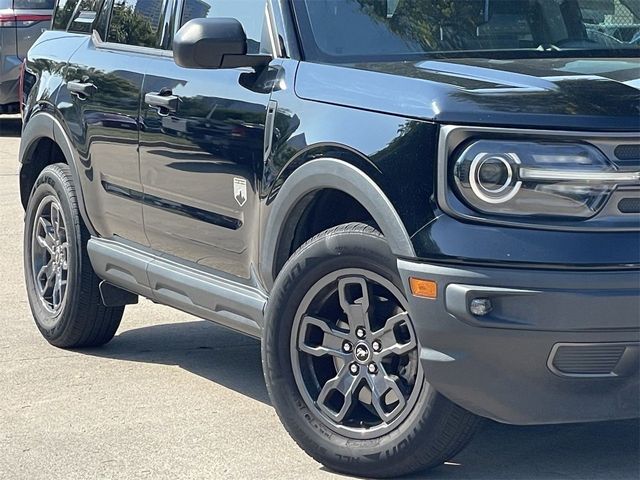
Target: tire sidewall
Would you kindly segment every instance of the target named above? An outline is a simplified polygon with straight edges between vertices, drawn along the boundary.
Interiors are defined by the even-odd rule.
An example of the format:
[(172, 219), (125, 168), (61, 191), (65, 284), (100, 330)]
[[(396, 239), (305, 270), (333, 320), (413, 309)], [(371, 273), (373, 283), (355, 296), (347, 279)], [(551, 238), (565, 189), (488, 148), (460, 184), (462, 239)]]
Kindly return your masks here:
[[(72, 193), (65, 188), (66, 183), (61, 169), (55, 166), (45, 168), (34, 185), (27, 207), (25, 220), (24, 243), (24, 272), (29, 304), (37, 326), (45, 338), (53, 341), (65, 333), (69, 320), (73, 317), (80, 288), (78, 280), (80, 276), (80, 256), (81, 250), (79, 224), (77, 220), (78, 211), (70, 200)], [(68, 267), (66, 293), (62, 308), (57, 313), (52, 315), (42, 304), (39, 298), (34, 281), (32, 267), (32, 241), (34, 226), (39, 205), (47, 196), (54, 196), (60, 204), (66, 229), (68, 248)]]
[(403, 285), (397, 270), (396, 261), (384, 239), (380, 234), (338, 232), (308, 243), (285, 265), (275, 284), (267, 307), (263, 348), (263, 360), (267, 385), (277, 411), (292, 436), (308, 451), (313, 451), (312, 456), (337, 469), (341, 469), (345, 463), (365, 463), (378, 462), (408, 455), (412, 443), (420, 436), (423, 429), (424, 417), (434, 393), (426, 381), (415, 388), (421, 388), (416, 404), (405, 420), (390, 432), (374, 439), (358, 440), (344, 436), (327, 427), (318, 417), (319, 413), (308, 407), (298, 389), (291, 366), (290, 341), (294, 319), (300, 302), (312, 285), (329, 273), (346, 268), (362, 268), (381, 275), (403, 291)]

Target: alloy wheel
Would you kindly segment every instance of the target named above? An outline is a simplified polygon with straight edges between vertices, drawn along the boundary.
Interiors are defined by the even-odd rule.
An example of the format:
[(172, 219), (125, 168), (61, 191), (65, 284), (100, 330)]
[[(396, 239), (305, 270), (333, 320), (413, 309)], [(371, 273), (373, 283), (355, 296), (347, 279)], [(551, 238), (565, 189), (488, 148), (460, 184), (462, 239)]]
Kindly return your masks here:
[(423, 374), (419, 359), (419, 348), (404, 296), (392, 282), (373, 272), (361, 269), (347, 269), (325, 276), (308, 291), (301, 303), (294, 322), (291, 343), (291, 360), (296, 383), (308, 407), (314, 409), (323, 423), (333, 430), (351, 438), (364, 439), (375, 438), (387, 433), (405, 419), (415, 405), (422, 385)]
[(62, 309), (66, 295), (69, 272), (69, 247), (66, 227), (61, 206), (57, 198), (51, 195), (44, 198), (38, 206), (32, 232), (32, 273), (36, 292), (42, 305), (52, 316), (56, 316)]

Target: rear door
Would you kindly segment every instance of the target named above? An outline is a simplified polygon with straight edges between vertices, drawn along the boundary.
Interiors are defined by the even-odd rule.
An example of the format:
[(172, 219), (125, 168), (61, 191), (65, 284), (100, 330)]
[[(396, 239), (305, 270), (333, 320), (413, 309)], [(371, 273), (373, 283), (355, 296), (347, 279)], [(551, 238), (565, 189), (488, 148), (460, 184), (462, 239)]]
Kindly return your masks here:
[[(142, 181), (145, 193), (144, 217), (147, 236), (154, 249), (245, 279), (250, 278), (258, 240), (258, 180), (262, 173), (265, 123), (270, 94), (262, 78), (251, 68), (220, 70), (185, 69), (176, 65), (170, 55), (149, 60), (143, 87), (141, 112), (142, 126), (140, 148)], [(186, 0), (183, 8), (176, 11), (176, 29), (190, 19), (208, 17), (232, 17), (241, 21), (247, 34), (249, 53), (258, 53), (261, 49), (265, 8), (265, 0)], [(173, 97), (175, 109), (159, 109), (153, 98), (158, 96)]]
[[(94, 33), (88, 37), (86, 45), (74, 54), (65, 75), (67, 88), (57, 99), (78, 150), (83, 169), (80, 174), (88, 214), (101, 237), (108, 238), (124, 238), (140, 244), (148, 245), (144, 232), (142, 212), (142, 188), (140, 179), (138, 147), (139, 135), (139, 108), (145, 65), (154, 58), (165, 53), (158, 48), (164, 29), (163, 21), (166, 0), (105, 0), (93, 27)], [(65, 6), (61, 16), (67, 11), (73, 11), (73, 28), (86, 29), (92, 7), (98, 5), (97, 0), (80, 0), (87, 5), (74, 8)]]

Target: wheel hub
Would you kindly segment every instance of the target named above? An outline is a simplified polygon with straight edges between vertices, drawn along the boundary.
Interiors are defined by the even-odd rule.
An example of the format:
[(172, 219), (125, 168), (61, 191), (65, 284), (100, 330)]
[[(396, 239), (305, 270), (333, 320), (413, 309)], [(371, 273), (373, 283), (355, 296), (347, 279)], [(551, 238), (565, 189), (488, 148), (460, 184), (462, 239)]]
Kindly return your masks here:
[(363, 364), (367, 363), (371, 358), (371, 352), (369, 346), (365, 342), (361, 342), (356, 346), (354, 355), (355, 359), (358, 363)]

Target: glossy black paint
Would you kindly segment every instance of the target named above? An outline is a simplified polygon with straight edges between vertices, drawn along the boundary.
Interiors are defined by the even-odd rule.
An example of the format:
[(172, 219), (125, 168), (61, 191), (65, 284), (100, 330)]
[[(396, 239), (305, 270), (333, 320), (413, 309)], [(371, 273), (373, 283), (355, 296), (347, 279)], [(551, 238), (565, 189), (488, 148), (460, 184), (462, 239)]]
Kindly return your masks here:
[(278, 88), (273, 91), (272, 98), (278, 104), (272, 142), (272, 155), (265, 167), (263, 182), (263, 194), (266, 198), (267, 209), (280, 187), (296, 168), (313, 159), (325, 157), (341, 159), (354, 165), (375, 181), (394, 205), (410, 236), (434, 217), (434, 210), (429, 207), (429, 199), (433, 192), (435, 180), (435, 163), (424, 160), (436, 155), (438, 126), (433, 123), (323, 103), (306, 101), (292, 92), (293, 85), (297, 85), (300, 64), (292, 60), (282, 60)]
[[(273, 2), (272, 7), (283, 28), (283, 45), (290, 58), (276, 58), (265, 69), (188, 70), (175, 65), (168, 50), (113, 47), (82, 34), (45, 33), (29, 54), (29, 70), (37, 80), (29, 98), (26, 119), (46, 109), (59, 118), (76, 150), (87, 213), (99, 236), (107, 238), (121, 237), (200, 267), (233, 275), (244, 283), (263, 284), (257, 273), (266, 225), (281, 187), (298, 167), (314, 159), (329, 157), (348, 162), (374, 181), (396, 210), (419, 258), (442, 263), (457, 262), (553, 268), (603, 267), (624, 268), (640, 266), (640, 236), (635, 232), (585, 232), (549, 231), (465, 223), (444, 215), (434, 200), (439, 127), (443, 123), (610, 132), (638, 132), (640, 74), (637, 59), (553, 59), (503, 60), (466, 59), (349, 65), (319, 65), (299, 60), (282, 2)], [(71, 81), (92, 82), (97, 89), (86, 100), (70, 94), (66, 85)], [(176, 96), (175, 108), (166, 111), (145, 102), (146, 94)], [(247, 202), (241, 206), (233, 195), (235, 178), (247, 181)], [(276, 101), (272, 130), (268, 127), (267, 106)], [(306, 211), (306, 203), (290, 222), (294, 227)]]
[(127, 53), (128, 64), (123, 64), (123, 52), (97, 41), (94, 37), (85, 36), (86, 43), (74, 53), (64, 74), (64, 81), (91, 84), (95, 86), (87, 95), (71, 93), (68, 88), (62, 88), (56, 100), (57, 110), (78, 153), (80, 178), (85, 197), (87, 212), (99, 234), (108, 238), (116, 236), (128, 239), (141, 244), (149, 245), (143, 230), (142, 204), (134, 198), (114, 194), (104, 189), (103, 184), (117, 185), (121, 190), (142, 191), (138, 162), (139, 106), (139, 94), (144, 76), (143, 64), (144, 54)]
[(596, 59), (565, 58), (561, 59), (527, 59), (509, 60), (469, 59), (433, 60), (414, 63), (404, 62), (392, 62), (344, 66), (301, 63), (295, 92), (302, 98), (442, 123), (579, 130), (584, 131), (638, 131), (640, 111), (640, 68), (638, 58), (618, 59)]
[(175, 214), (233, 230), (237, 230), (242, 227), (242, 222), (234, 218), (222, 215), (176, 202), (172, 202), (165, 199), (141, 192), (125, 188), (103, 181), (102, 186), (106, 192), (115, 195), (161, 209), (165, 210), (171, 214)]
[[(232, 221), (235, 228), (230, 228), (231, 222), (202, 222), (201, 215), (176, 215), (173, 211), (145, 204), (144, 211), (146, 233), (153, 248), (246, 279), (251, 277), (251, 266), (257, 255), (258, 241), (257, 227), (259, 215), (258, 187), (263, 167), (265, 125), (270, 91), (261, 86), (269, 75), (267, 71), (257, 74), (250, 69), (194, 70), (179, 67), (168, 57), (146, 58), (146, 74), (141, 98), (150, 93), (166, 92), (179, 98), (175, 112), (163, 112), (147, 104), (141, 105), (140, 169), (145, 194), (186, 205)], [(246, 184), (246, 198), (235, 199), (234, 185), (239, 181)]]

